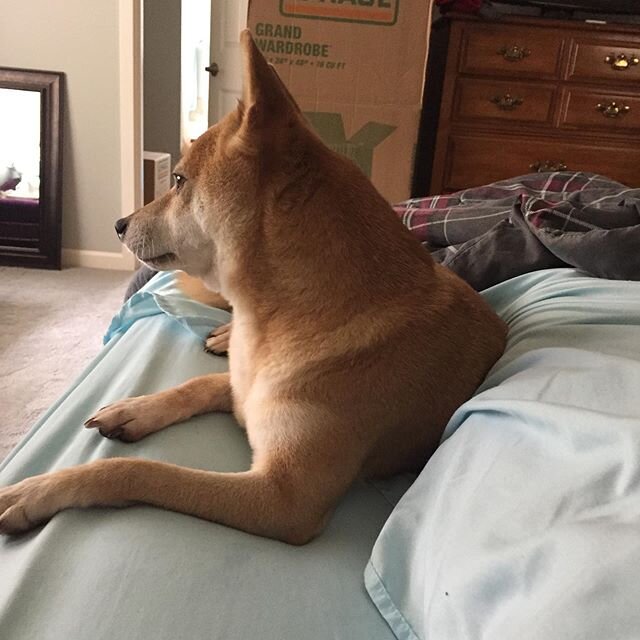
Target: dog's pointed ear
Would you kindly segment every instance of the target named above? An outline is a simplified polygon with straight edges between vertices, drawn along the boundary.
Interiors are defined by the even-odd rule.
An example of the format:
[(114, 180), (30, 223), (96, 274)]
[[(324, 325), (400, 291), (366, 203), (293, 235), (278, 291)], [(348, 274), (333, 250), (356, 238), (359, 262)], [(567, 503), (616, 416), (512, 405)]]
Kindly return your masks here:
[(249, 30), (244, 30), (240, 36), (241, 48), (243, 56), (243, 108), (240, 114), (243, 121), (250, 120), (249, 124), (261, 126), (274, 124), (279, 118), (287, 118), (300, 111), (295, 101), (273, 67), (266, 60), (257, 46)]

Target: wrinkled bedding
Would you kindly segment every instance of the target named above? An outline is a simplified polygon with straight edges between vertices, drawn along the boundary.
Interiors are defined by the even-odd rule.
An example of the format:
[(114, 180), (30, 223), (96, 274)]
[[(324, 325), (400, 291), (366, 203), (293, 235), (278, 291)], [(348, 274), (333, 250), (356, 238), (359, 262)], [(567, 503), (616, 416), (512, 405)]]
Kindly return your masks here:
[(368, 591), (399, 640), (466, 640), (637, 639), (640, 634), (640, 377), (640, 283), (597, 279), (568, 268), (524, 275), (484, 292), (486, 298), (511, 327), (507, 350), (476, 395), (459, 409), (448, 425), (440, 447), (392, 513), (376, 543), (364, 576)]
[[(386, 483), (357, 483), (341, 503), (323, 536), (304, 548), (291, 547), (186, 516), (148, 507), (72, 510), (57, 515), (46, 526), (18, 538), (0, 538), (0, 637), (13, 640), (87, 638), (245, 638), (454, 639), (637, 638), (640, 585), (640, 399), (640, 283), (596, 279), (571, 269), (540, 271), (498, 285), (483, 294), (511, 326), (508, 348), (476, 396), (460, 408), (447, 427), (441, 446), (411, 488), (412, 476), (402, 476)], [(203, 353), (200, 340), (211, 327), (228, 321), (228, 314), (182, 298), (171, 274), (160, 274), (125, 305), (110, 327), (104, 350), (0, 467), (0, 484), (102, 457), (136, 455), (204, 469), (234, 471), (248, 468), (251, 454), (244, 435), (227, 415), (202, 415), (131, 445), (107, 440), (81, 428), (83, 420), (97, 407), (124, 396), (156, 391), (195, 375), (226, 368), (226, 361)]]
[(451, 194), (410, 200), (393, 207), (404, 223), (421, 241), (435, 259), (454, 271), (479, 291), (522, 274), (548, 268), (574, 267), (601, 278), (640, 280), (640, 189), (632, 189), (599, 175), (581, 172), (555, 172), (527, 175)]

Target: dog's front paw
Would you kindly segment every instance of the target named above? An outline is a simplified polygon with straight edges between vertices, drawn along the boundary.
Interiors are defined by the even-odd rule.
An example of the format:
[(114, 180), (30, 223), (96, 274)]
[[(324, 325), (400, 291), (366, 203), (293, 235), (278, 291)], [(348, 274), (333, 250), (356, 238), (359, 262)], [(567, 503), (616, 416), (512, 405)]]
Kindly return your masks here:
[(84, 423), (85, 429), (97, 428), (101, 435), (110, 439), (118, 439), (124, 442), (134, 442), (171, 424), (172, 420), (168, 419), (168, 411), (163, 412), (160, 404), (154, 396), (140, 396), (119, 401), (102, 408)]
[(47, 521), (61, 509), (55, 495), (54, 484), (48, 475), (42, 475), (24, 480), (16, 484), (0, 489), (0, 534), (15, 534), (25, 532)]
[(231, 332), (231, 323), (216, 328), (210, 332), (205, 341), (205, 345), (204, 350), (215, 355), (225, 355), (228, 351)]

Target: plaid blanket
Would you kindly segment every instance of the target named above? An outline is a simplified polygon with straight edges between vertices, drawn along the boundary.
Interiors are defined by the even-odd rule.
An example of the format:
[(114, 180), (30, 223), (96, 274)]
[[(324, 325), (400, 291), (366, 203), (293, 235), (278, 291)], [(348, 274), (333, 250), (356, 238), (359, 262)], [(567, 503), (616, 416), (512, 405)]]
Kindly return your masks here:
[(437, 261), (450, 268), (479, 290), (524, 273), (552, 267), (575, 267), (595, 276), (613, 279), (640, 280), (640, 189), (632, 189), (599, 175), (581, 172), (554, 172), (527, 175), (451, 194), (409, 200), (393, 207), (403, 222), (421, 241)]

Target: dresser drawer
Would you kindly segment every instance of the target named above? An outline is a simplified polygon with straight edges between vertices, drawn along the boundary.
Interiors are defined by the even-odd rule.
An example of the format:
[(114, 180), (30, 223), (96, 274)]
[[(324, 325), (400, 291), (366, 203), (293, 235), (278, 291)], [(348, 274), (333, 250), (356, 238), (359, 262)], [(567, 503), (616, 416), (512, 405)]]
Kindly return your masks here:
[(496, 81), (473, 78), (460, 78), (457, 83), (454, 101), (454, 120), (463, 121), (495, 120), (525, 123), (549, 123), (552, 118), (554, 87), (536, 84), (504, 81)]
[(460, 58), (460, 72), (472, 74), (507, 74), (519, 77), (554, 78), (560, 75), (562, 57), (565, 41), (560, 31), (541, 28), (525, 28), (500, 24), (483, 23), (471, 24), (465, 25), (462, 35), (462, 50)]
[(640, 81), (640, 42), (630, 46), (629, 41), (623, 42), (616, 40), (601, 41), (575, 40), (572, 45), (571, 63), (568, 74), (569, 79), (585, 81), (600, 80), (605, 80), (615, 84), (620, 83), (631, 83)]
[[(562, 164), (566, 169), (600, 173), (630, 186), (640, 186), (640, 147), (605, 146), (570, 143), (552, 139), (544, 140), (505, 136), (459, 135), (450, 135), (441, 186), (434, 182), (433, 188), (440, 188), (444, 191), (452, 191), (485, 184), (519, 175), (535, 172), (537, 164), (542, 169), (553, 170)], [(556, 167), (544, 167), (545, 162)]]
[(567, 89), (563, 98), (563, 105), (561, 126), (574, 129), (598, 130), (609, 133), (615, 133), (636, 132), (640, 131), (640, 94), (635, 96), (622, 94), (611, 91), (602, 92), (585, 89)]

